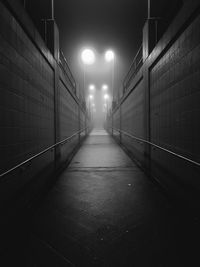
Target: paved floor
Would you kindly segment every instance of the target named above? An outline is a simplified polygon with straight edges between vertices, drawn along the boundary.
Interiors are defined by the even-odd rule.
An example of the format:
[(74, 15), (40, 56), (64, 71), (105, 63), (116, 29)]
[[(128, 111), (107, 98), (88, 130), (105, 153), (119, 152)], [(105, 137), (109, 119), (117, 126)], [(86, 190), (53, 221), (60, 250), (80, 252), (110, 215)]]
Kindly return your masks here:
[(127, 266), (143, 267), (179, 266), (178, 258), (174, 236), (173, 218), (167, 201), (157, 188), (133, 162), (106, 132), (102, 130), (96, 130), (91, 133), (73, 159), (70, 165), (59, 178), (57, 183), (50, 192), (42, 205), (35, 215), (32, 228), (32, 258), (40, 258), (40, 262), (34, 266)]

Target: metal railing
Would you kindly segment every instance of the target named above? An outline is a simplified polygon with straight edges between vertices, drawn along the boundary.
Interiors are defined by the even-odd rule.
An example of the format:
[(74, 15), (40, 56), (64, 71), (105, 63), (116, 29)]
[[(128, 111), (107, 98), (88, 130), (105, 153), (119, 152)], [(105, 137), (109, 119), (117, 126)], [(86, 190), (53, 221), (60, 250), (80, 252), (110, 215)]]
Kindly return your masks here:
[(141, 45), (137, 53), (132, 62), (128, 72), (126, 76), (125, 77), (123, 84), (124, 92), (126, 91), (129, 85), (132, 78), (135, 77), (135, 76), (141, 67), (143, 63), (142, 46), (143, 45)]
[(111, 127), (112, 129), (121, 133), (128, 136), (129, 137), (143, 143), (145, 143), (152, 146), (157, 148), (170, 154), (176, 157), (186, 161), (196, 166), (200, 167), (200, 163), (183, 156), (176, 153), (172, 151), (155, 144), (149, 141), (137, 137), (122, 130)]
[(80, 130), (75, 133), (69, 137), (65, 138), (65, 139), (54, 144), (45, 149), (31, 157), (17, 165), (6, 171), (0, 174), (0, 179), (1, 179), (15, 170), (21, 167), (35, 159), (47, 152), (60, 145), (62, 145), (66, 143), (75, 136), (79, 134), (89, 128), (87, 127), (85, 128)]
[(64, 73), (65, 73), (69, 80), (73, 88), (74, 92), (76, 92), (76, 83), (72, 73), (69, 66), (67, 61), (62, 51), (60, 49), (59, 58), (59, 63)]

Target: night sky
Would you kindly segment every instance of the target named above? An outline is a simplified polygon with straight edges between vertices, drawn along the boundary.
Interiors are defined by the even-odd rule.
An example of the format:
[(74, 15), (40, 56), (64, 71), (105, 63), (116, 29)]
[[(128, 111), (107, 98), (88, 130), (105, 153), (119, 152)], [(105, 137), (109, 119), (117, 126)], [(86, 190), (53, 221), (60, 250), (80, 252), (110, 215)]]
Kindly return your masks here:
[[(124, 77), (127, 72), (132, 61), (142, 42), (142, 29), (147, 17), (147, 0), (71, 0), (54, 0), (55, 6), (55, 19), (59, 29), (60, 35), (60, 46), (65, 55), (68, 62), (76, 79), (81, 83), (81, 68), (79, 60), (80, 58), (80, 51), (84, 46), (89, 46), (95, 49), (99, 62), (103, 63), (103, 53), (110, 48), (114, 50), (116, 54), (116, 73), (115, 77), (118, 88)], [(172, 16), (177, 2), (181, 0), (151, 0), (151, 16), (158, 16), (163, 18), (167, 22)], [(50, 12), (49, 7), (52, 0), (26, 0), (30, 10), (39, 21), (41, 17), (48, 17)], [(92, 81), (92, 77), (97, 83), (102, 81), (109, 82), (104, 72), (98, 71), (107, 68), (101, 64), (93, 67), (93, 72), (89, 70), (88, 79)]]

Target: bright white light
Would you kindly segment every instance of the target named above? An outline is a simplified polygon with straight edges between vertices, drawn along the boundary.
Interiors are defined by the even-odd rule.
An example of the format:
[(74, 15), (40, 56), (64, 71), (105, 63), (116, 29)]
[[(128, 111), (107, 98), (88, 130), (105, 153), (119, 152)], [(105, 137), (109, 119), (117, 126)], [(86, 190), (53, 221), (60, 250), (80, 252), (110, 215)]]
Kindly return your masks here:
[(95, 90), (95, 86), (92, 84), (90, 85), (89, 86), (89, 90), (94, 91)]
[(104, 97), (105, 100), (109, 99), (109, 95), (107, 94), (105, 94)]
[(89, 97), (92, 101), (93, 97), (94, 99), (93, 95), (90, 94)]
[(90, 65), (94, 63), (95, 59), (95, 55), (93, 51), (94, 50), (88, 49), (86, 49), (82, 51), (81, 58), (84, 64)]
[(102, 87), (102, 88), (105, 92), (108, 88), (108, 85), (104, 84)]
[(105, 56), (105, 60), (108, 62), (112, 61), (112, 59), (113, 61), (115, 56), (113, 51), (112, 50), (108, 50), (107, 52), (106, 50)]

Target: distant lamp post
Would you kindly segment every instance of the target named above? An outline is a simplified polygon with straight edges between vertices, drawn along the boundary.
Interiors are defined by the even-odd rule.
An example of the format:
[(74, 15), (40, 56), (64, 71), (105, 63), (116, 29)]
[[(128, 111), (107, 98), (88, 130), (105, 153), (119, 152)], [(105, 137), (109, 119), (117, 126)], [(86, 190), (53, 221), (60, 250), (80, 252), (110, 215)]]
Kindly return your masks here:
[(148, 0), (148, 19), (152, 18), (151, 17), (151, 0)]
[(108, 113), (108, 104), (109, 96), (110, 95), (106, 94), (105, 93), (104, 98), (106, 102), (104, 105), (106, 107), (107, 115)]
[(94, 98), (94, 97), (91, 93), (88, 97), (88, 106), (90, 117), (91, 115), (91, 109), (92, 103), (91, 102)]
[(85, 93), (85, 88), (86, 90), (85, 85), (86, 76), (85, 73), (85, 65), (92, 65), (95, 61), (95, 55), (93, 50), (88, 48), (87, 48), (83, 50), (81, 54), (81, 58), (83, 65), (83, 85), (84, 95)]
[(114, 79), (115, 63), (115, 53), (111, 50), (109, 50), (105, 52), (105, 59), (107, 62), (111, 62), (113, 63), (112, 66), (112, 75), (111, 73), (112, 84), (111, 88), (112, 92), (112, 97), (113, 99), (114, 87)]
[(95, 85), (91, 84), (90, 86), (89, 84), (89, 89), (92, 93), (95, 89)]
[(51, 0), (51, 15), (53, 21), (54, 19), (54, 0)]
[(105, 56), (105, 60), (108, 62), (112, 61), (113, 60), (114, 60), (115, 55), (113, 51), (112, 50), (108, 50), (107, 52), (106, 50)]
[(95, 61), (95, 55), (92, 49), (84, 49), (82, 52), (81, 57), (84, 64), (89, 65), (93, 64)]
[(90, 94), (89, 97), (90, 101), (91, 100), (94, 98), (93, 95)]
[(108, 100), (109, 99), (109, 95), (107, 94), (105, 94), (104, 97), (105, 100)]
[(103, 91), (107, 91), (108, 89), (108, 85), (104, 84), (103, 86), (102, 84), (102, 89)]

